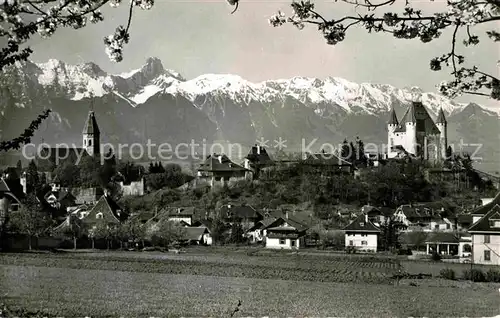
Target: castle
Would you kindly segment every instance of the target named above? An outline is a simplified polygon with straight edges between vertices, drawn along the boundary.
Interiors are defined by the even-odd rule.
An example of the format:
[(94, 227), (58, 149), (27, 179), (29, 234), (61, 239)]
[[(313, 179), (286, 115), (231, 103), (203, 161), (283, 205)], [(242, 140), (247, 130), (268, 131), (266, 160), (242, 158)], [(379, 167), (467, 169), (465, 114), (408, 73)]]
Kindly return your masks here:
[(446, 157), (446, 153), (448, 145), (447, 134), (447, 122), (442, 107), (440, 110), (436, 122), (432, 119), (427, 110), (421, 102), (412, 102), (402, 117), (401, 121), (399, 121), (393, 107), (387, 126), (388, 130), (388, 145), (387, 158), (396, 158), (405, 155), (409, 155), (429, 160), (430, 159), (440, 160)]

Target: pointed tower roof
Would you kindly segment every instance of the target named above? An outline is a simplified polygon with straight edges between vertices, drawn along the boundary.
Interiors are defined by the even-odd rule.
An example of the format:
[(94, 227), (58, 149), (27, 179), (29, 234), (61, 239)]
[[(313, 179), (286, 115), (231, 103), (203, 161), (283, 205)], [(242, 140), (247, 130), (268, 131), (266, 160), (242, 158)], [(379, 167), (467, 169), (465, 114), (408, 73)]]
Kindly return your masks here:
[(438, 115), (437, 122), (435, 123), (442, 123), (446, 124), (447, 123), (444, 112), (442, 108), (441, 107)]
[(416, 111), (416, 107), (423, 105), (419, 102), (412, 102), (410, 106), (405, 114), (403, 118), (402, 123), (416, 123), (416, 117), (415, 113)]
[(87, 121), (84, 127), (83, 132), (85, 134), (99, 134), (100, 132), (95, 116), (94, 111), (90, 110), (89, 113)]
[(392, 108), (389, 121), (388, 124), (391, 125), (397, 125), (399, 124), (396, 113), (394, 109), (395, 108)]

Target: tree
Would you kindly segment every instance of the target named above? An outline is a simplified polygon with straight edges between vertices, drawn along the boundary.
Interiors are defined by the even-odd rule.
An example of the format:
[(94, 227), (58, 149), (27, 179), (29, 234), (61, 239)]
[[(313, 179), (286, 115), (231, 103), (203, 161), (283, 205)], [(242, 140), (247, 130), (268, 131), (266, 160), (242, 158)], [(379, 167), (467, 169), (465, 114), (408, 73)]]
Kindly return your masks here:
[(62, 227), (56, 228), (55, 235), (60, 235), (72, 239), (73, 243), (73, 247), (76, 251), (77, 245), (77, 240), (87, 233), (87, 229), (84, 222), (75, 215), (69, 214)]
[(380, 225), (381, 233), (379, 237), (380, 245), (382, 250), (389, 250), (393, 248), (400, 248), (400, 243), (399, 238), (401, 230), (405, 228), (404, 224), (397, 220), (393, 217), (385, 218), (385, 221)]
[(29, 251), (32, 249), (32, 238), (35, 237), (37, 238), (47, 231), (51, 223), (50, 217), (42, 211), (42, 208), (34, 195), (28, 195), (19, 211), (12, 212), (10, 218), (11, 225), (17, 232), (28, 236)]
[(225, 240), (225, 231), (227, 230), (227, 226), (224, 223), (220, 218), (216, 218), (213, 223), (212, 230), (212, 236), (214, 244), (220, 244), (224, 242)]
[(126, 236), (128, 240), (134, 242), (132, 243), (136, 243), (140, 241), (143, 242), (145, 238), (146, 234), (146, 230), (144, 225), (140, 222), (138, 218), (129, 218), (126, 222), (122, 224), (122, 228), (124, 233), (126, 233)]
[(94, 243), (95, 239), (103, 239), (106, 241), (106, 245), (108, 250), (110, 249), (112, 240), (114, 239), (117, 233), (117, 229), (116, 231), (117, 226), (110, 224), (106, 223), (105, 221), (101, 219), (90, 229), (89, 230), (89, 235), (92, 241), (92, 248), (94, 248)]
[(159, 238), (162, 245), (166, 247), (173, 243), (182, 239), (184, 235), (185, 231), (183, 227), (179, 223), (164, 219), (159, 221), (158, 227), (158, 231), (154, 234)]
[(26, 173), (26, 180), (27, 190), (26, 190), (28, 194), (35, 194), (35, 193), (39, 186), (40, 185), (40, 181), (38, 173), (38, 169), (34, 161), (35, 160), (31, 160), (28, 166)]
[[(48, 118), (51, 111), (50, 109), (43, 111), (34, 121), (33, 120), (30, 124), (19, 137), (17, 137), (11, 140), (4, 141), (0, 141), (0, 152), (4, 151), (15, 150), (19, 150), (22, 145), (25, 144), (30, 143), (33, 136), (35, 132), (38, 128), (44, 119)], [(1, 71), (4, 61), (5, 57), (5, 53), (0, 50), (0, 69)], [(0, 32), (0, 38), (9, 33), (4, 33)]]
[(235, 243), (237, 244), (242, 243), (245, 241), (244, 238), (244, 231), (242, 225), (236, 222), (234, 222), (231, 227), (231, 234), (229, 239), (230, 243)]
[[(103, 21), (104, 16), (99, 10), (107, 3), (114, 8), (119, 6), (122, 0), (66, 0), (62, 2), (58, 0), (28, 1), (7, 0), (2, 2), (2, 10), (6, 17), (3, 20), (3, 27), (5, 31), (0, 33), (0, 37), (5, 38), (5, 45), (0, 51), (0, 70), (19, 61), (27, 60), (33, 52), (30, 47), (22, 48), (24, 43), (37, 33), (44, 38), (50, 37), (60, 28), (68, 28), (79, 29), (85, 27), (89, 22), (93, 24)], [(133, 0), (130, 4), (127, 22), (126, 26), (121, 25), (117, 27), (114, 34), (104, 37), (105, 50), (110, 59), (115, 62), (122, 62), (124, 45), (128, 43), (130, 38), (129, 32), (134, 10), (137, 6), (144, 10), (152, 9), (155, 0)], [(237, 7), (238, 0), (227, 0), (229, 4)]]
[[(457, 43), (460, 35), (465, 33), (464, 47), (474, 46), (480, 43), (479, 35), (474, 34), (474, 27), (480, 25), (490, 25), (493, 29), (486, 32), (487, 37), (496, 42), (500, 40), (500, 33), (494, 29), (500, 18), (500, 0), (447, 0), (447, 11), (425, 14), (407, 1), (403, 12), (390, 12), (397, 0), (381, 0), (377, 3), (367, 0), (339, 0), (345, 3), (350, 4), (357, 9), (362, 8), (367, 12), (329, 19), (316, 12), (314, 5), (310, 0), (304, 0), (299, 2), (292, 2), (293, 16), (287, 17), (284, 13), (280, 12), (269, 19), (270, 24), (275, 27), (290, 23), (302, 30), (306, 24), (315, 25), (322, 34), (329, 45), (336, 45), (345, 39), (349, 30), (357, 26), (365, 29), (368, 33), (377, 32), (388, 33), (399, 39), (420, 39), (423, 43), (427, 43), (438, 38), (447, 30), (451, 30), (450, 51), (430, 61), (430, 70), (437, 71), (442, 69), (443, 64), (451, 68), (452, 81), (440, 83), (439, 88), (441, 93), (450, 97), (454, 97), (464, 93), (487, 96), (500, 101), (500, 80), (497, 74), (489, 74), (479, 70), (478, 66), (464, 67), (465, 57), (458, 53)], [(376, 13), (386, 9), (384, 13)]]

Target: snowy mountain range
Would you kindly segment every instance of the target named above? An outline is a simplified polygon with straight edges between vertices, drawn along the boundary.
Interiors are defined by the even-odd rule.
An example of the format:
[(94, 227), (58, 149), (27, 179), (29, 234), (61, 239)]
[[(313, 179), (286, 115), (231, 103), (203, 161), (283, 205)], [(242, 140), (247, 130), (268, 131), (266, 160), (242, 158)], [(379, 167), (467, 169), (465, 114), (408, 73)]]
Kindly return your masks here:
[(382, 143), (386, 141), (386, 122), (389, 111), (393, 106), (400, 117), (411, 101), (418, 96), (434, 117), (442, 107), (448, 117), (450, 142), (484, 142), (484, 152), (492, 157), (500, 138), (499, 111), (474, 104), (460, 104), (435, 93), (423, 91), (417, 87), (399, 88), (383, 84), (358, 84), (334, 76), (323, 79), (300, 77), (252, 83), (236, 75), (206, 74), (186, 81), (177, 71), (165, 69), (158, 58), (149, 58), (141, 68), (124, 74), (109, 74), (93, 63), (71, 65), (52, 59), (45, 63), (24, 62), (6, 69), (0, 76), (0, 138), (7, 138), (18, 135), (31, 120), (44, 108), (50, 108), (54, 111), (50, 120), (34, 137), (49, 143), (68, 142), (80, 143), (81, 131), (92, 98), (97, 117), (105, 142), (119, 143), (143, 142), (149, 138), (154, 142), (178, 142), (223, 140), (250, 146), (261, 138), (272, 140), (281, 137), (289, 141), (288, 148), (295, 149), (300, 146), (302, 138), (310, 140), (318, 137), (318, 142), (340, 143), (345, 137), (352, 139), (358, 136), (369, 142)]

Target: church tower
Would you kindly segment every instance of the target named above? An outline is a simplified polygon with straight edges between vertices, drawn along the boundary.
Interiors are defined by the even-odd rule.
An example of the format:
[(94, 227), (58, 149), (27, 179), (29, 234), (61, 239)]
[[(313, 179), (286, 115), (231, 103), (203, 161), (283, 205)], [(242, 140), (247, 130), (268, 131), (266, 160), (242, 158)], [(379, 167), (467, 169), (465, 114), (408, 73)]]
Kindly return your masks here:
[(448, 146), (447, 141), (447, 123), (444, 112), (442, 108), (440, 108), (440, 109), (436, 123), (436, 125), (438, 128), (440, 132), (439, 139), (439, 149), (441, 154), (441, 158), (445, 159), (446, 157), (446, 151)]
[(388, 149), (388, 153), (392, 152), (391, 151), (391, 148), (395, 146), (394, 134), (396, 129), (399, 124), (395, 110), (392, 108), (389, 120), (387, 125), (388, 131), (388, 141), (387, 145)]
[(95, 116), (94, 111), (90, 109), (89, 113), (88, 118), (84, 127), (83, 132), (83, 149), (85, 149), (90, 156), (98, 156), (100, 153), (100, 132)]

